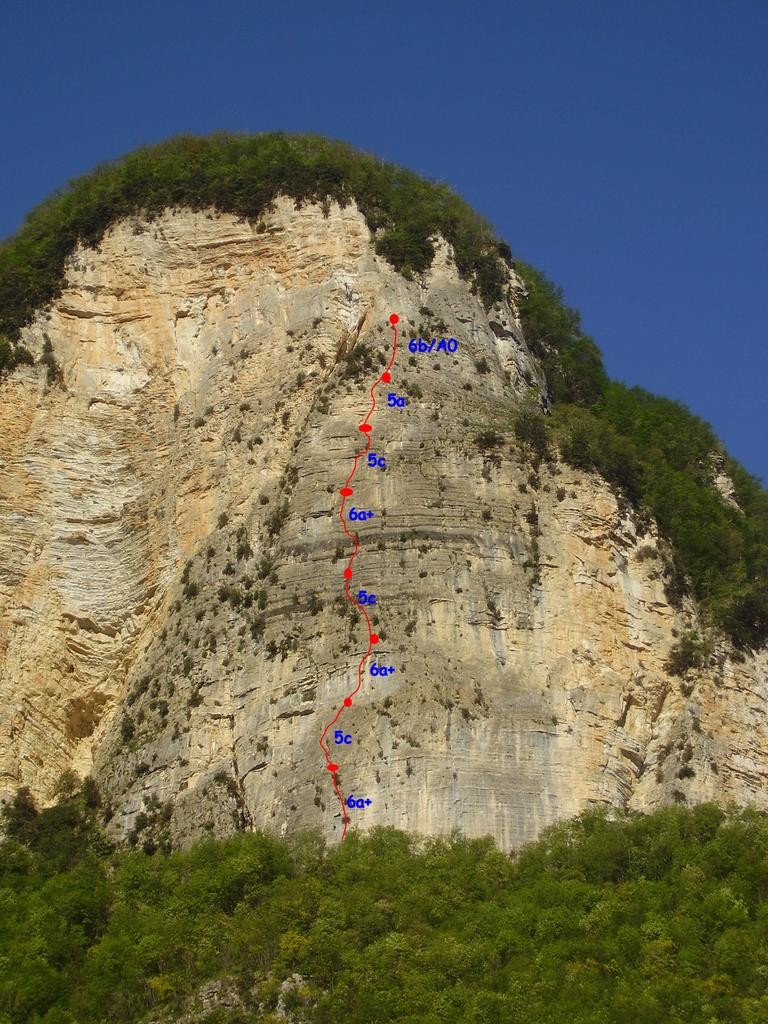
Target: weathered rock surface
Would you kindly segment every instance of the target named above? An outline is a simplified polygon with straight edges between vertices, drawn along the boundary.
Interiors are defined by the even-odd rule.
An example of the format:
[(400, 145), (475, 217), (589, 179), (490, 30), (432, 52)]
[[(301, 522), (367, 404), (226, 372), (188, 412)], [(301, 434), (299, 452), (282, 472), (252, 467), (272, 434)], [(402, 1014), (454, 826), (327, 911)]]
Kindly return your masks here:
[[(409, 399), (406, 409), (380, 406), (374, 416), (373, 449), (387, 458), (387, 470), (362, 466), (355, 480), (354, 504), (376, 514), (361, 526), (354, 582), (377, 594), (378, 662), (397, 666), (393, 677), (371, 677), (341, 720), (354, 741), (338, 755), (343, 792), (373, 799), (368, 808), (349, 812), (356, 828), (386, 823), (421, 832), (491, 833), (508, 849), (594, 802), (646, 809), (667, 801), (733, 800), (765, 807), (768, 754), (766, 652), (735, 662), (724, 648), (706, 669), (679, 680), (664, 669), (676, 636), (695, 624), (695, 608), (670, 608), (664, 592), (664, 565), (653, 530), (644, 534), (602, 480), (553, 462), (534, 470), (510, 429), (516, 407), (540, 393), (541, 372), (525, 345), (513, 302), (487, 312), (456, 273), (445, 245), (425, 280), (406, 281), (374, 254), (369, 231), (356, 208), (296, 207), (286, 199), (258, 226), (213, 213), (169, 212), (155, 222), (123, 222), (111, 230), (97, 251), (79, 251), (69, 263), (64, 293), (26, 332), (25, 343), (37, 353), (49, 336), (67, 389), (46, 385), (40, 368), (22, 368), (1, 385), (5, 428), (0, 439), (0, 787), (7, 794), (23, 783), (46, 801), (66, 768), (96, 775), (109, 799), (115, 835), (179, 842), (253, 826), (285, 831), (311, 825), (338, 837), (342, 821), (319, 744), (320, 733), (354, 683), (366, 631), (340, 600), (348, 544), (338, 521), (339, 489), (351, 468), (370, 387), (391, 347), (390, 311), (401, 314), (404, 335), (390, 387)], [(408, 338), (426, 332), (459, 340), (455, 355), (408, 353)], [(505, 437), (503, 445), (484, 448), (475, 441), (486, 430)], [(343, 359), (369, 348), (372, 368)]]

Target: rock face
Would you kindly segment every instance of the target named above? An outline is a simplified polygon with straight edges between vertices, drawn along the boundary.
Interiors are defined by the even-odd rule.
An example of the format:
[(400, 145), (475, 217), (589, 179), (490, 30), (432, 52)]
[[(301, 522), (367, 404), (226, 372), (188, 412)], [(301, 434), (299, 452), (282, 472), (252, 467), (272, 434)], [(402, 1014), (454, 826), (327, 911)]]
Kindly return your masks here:
[[(724, 647), (704, 669), (679, 680), (664, 667), (677, 635), (696, 625), (696, 608), (674, 609), (665, 599), (663, 550), (652, 528), (644, 533), (602, 480), (553, 461), (537, 466), (510, 428), (523, 402), (542, 403), (542, 375), (525, 344), (513, 300), (488, 312), (457, 274), (445, 244), (424, 280), (406, 281), (377, 255), (358, 209), (279, 203), (258, 226), (211, 212), (170, 211), (154, 222), (121, 222), (97, 249), (74, 254), (62, 296), (26, 330), (25, 344), (38, 354), (49, 337), (65, 386), (47, 385), (40, 368), (22, 368), (1, 385), (5, 426), (0, 441), (0, 785), (6, 794), (25, 784), (44, 802), (66, 768), (96, 775), (109, 802), (110, 827), (116, 836), (177, 843), (243, 828), (294, 829), (313, 825), (338, 838), (343, 822), (318, 738), (354, 685), (368, 629), (341, 596), (350, 546), (339, 523), (339, 488), (350, 473), (372, 385), (392, 350), (391, 310), (400, 313), (402, 332), (391, 385), (380, 388), (371, 446), (387, 467), (360, 465), (351, 503), (376, 514), (360, 523), (354, 585), (377, 594), (373, 622), (381, 638), (375, 663), (395, 666), (392, 676), (370, 676), (339, 722), (352, 741), (334, 748), (343, 794), (372, 801), (349, 812), (353, 829), (385, 824), (427, 833), (493, 834), (505, 849), (519, 846), (552, 822), (596, 803), (648, 809), (666, 801), (732, 800), (768, 807), (763, 781), (768, 771), (766, 653), (735, 662)], [(456, 338), (457, 351), (409, 352), (407, 342), (418, 335)], [(386, 405), (387, 390), (407, 399), (406, 407)]]

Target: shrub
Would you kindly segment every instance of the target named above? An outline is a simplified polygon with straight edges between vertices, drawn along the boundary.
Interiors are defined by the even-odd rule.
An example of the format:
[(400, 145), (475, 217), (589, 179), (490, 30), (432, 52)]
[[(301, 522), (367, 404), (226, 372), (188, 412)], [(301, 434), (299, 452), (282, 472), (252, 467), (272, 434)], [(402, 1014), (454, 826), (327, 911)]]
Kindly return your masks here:
[(242, 606), (243, 602), (243, 592), (239, 587), (226, 584), (220, 586), (218, 590), (218, 595), (219, 599), (222, 603), (228, 601), (233, 608), (238, 608)]
[(566, 402), (588, 406), (593, 404), (602, 396), (608, 381), (599, 349), (592, 340), (582, 333), (579, 313), (564, 304), (561, 289), (548, 280), (544, 274), (518, 259), (514, 265), (526, 285), (527, 294), (520, 304), (520, 312), (527, 341), (531, 351), (541, 359), (544, 367), (551, 399), (556, 402)]
[(91, 776), (87, 776), (83, 781), (82, 785), (81, 792), (85, 806), (92, 809), (99, 807), (101, 804), (101, 796), (98, 784)]
[(709, 645), (702, 640), (696, 632), (691, 631), (685, 634), (672, 648), (665, 664), (665, 670), (671, 674), (681, 676), (689, 669), (699, 669), (703, 667), (711, 649)]
[(342, 375), (344, 379), (356, 379), (373, 368), (373, 353), (371, 348), (367, 345), (363, 343), (357, 343), (345, 355)]
[(284, 501), (278, 508), (273, 511), (266, 521), (266, 527), (268, 535), (272, 538), (276, 537), (280, 533), (288, 519), (288, 512), (289, 506), (287, 501)]
[(3, 830), (8, 837), (27, 843), (33, 834), (33, 827), (38, 815), (38, 811), (30, 789), (26, 786), (22, 786), (16, 792), (10, 803), (2, 807), (2, 816)]
[(486, 452), (498, 447), (503, 444), (504, 438), (493, 430), (487, 429), (476, 436), (475, 443), (481, 451)]
[(123, 742), (128, 744), (135, 734), (135, 726), (133, 721), (129, 715), (123, 715), (120, 726), (120, 735)]
[(538, 408), (532, 402), (526, 402), (516, 414), (513, 424), (514, 435), (529, 451), (538, 460), (548, 458), (550, 453), (547, 427), (544, 417)]
[(642, 562), (651, 559), (658, 558), (658, 551), (654, 545), (650, 544), (643, 544), (637, 549), (636, 556), (638, 560)]
[(635, 504), (639, 504), (643, 495), (643, 466), (630, 439), (623, 436), (593, 412), (568, 405), (555, 410), (554, 425), (563, 459), (575, 468), (595, 471), (620, 489), (626, 498)]
[(12, 341), (4, 335), (0, 333), (0, 377), (11, 372), (19, 365), (25, 364), (30, 365), (34, 365), (34, 360), (30, 352), (23, 346), (16, 341)]
[(43, 352), (39, 362), (46, 367), (46, 377), (48, 385), (63, 384), (63, 374), (61, 368), (53, 354), (52, 343), (46, 335), (43, 346)]
[(64, 800), (71, 799), (80, 788), (80, 779), (76, 772), (71, 769), (66, 769), (61, 775), (58, 780), (55, 789), (55, 795), (59, 800), (64, 799)]

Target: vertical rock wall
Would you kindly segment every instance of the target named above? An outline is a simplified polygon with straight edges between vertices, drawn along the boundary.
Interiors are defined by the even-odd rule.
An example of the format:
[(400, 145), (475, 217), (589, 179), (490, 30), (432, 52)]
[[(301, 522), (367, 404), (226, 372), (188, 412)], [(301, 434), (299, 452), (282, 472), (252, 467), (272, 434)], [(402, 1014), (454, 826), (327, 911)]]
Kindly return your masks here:
[[(658, 537), (644, 534), (602, 481), (554, 462), (536, 465), (510, 429), (521, 403), (540, 401), (541, 375), (524, 342), (513, 303), (487, 312), (456, 273), (445, 245), (423, 281), (406, 281), (374, 254), (368, 229), (355, 207), (328, 210), (281, 201), (259, 226), (212, 213), (170, 212), (154, 222), (124, 222), (111, 229), (98, 251), (81, 251), (70, 261), (65, 291), (27, 332), (26, 343), (38, 353), (49, 336), (67, 389), (46, 385), (39, 369), (22, 369), (2, 385), (7, 430), (0, 439), (0, 785), (8, 793), (23, 783), (48, 800), (64, 768), (96, 773), (108, 798), (114, 834), (176, 843), (250, 826), (286, 830), (311, 825), (338, 836), (342, 822), (318, 742), (321, 730), (353, 686), (366, 632), (340, 599), (347, 544), (338, 521), (338, 488), (349, 472), (371, 386), (390, 350), (389, 311), (400, 313), (404, 336), (390, 387), (408, 400), (405, 408), (380, 406), (373, 420), (372, 448), (387, 458), (387, 470), (364, 466), (356, 478), (354, 503), (377, 513), (361, 526), (355, 582), (377, 593), (378, 662), (396, 666), (393, 677), (370, 677), (343, 721), (353, 740), (338, 757), (343, 791), (373, 800), (352, 814), (355, 828), (385, 823), (424, 832), (492, 833), (505, 848), (521, 844), (554, 820), (596, 803), (645, 808), (670, 800), (732, 799), (764, 805), (763, 780), (768, 763), (765, 654), (735, 664), (723, 651), (714, 666), (683, 681), (664, 671), (675, 637), (695, 621), (695, 609), (673, 610), (665, 599)], [(414, 334), (456, 337), (456, 354), (408, 352)]]

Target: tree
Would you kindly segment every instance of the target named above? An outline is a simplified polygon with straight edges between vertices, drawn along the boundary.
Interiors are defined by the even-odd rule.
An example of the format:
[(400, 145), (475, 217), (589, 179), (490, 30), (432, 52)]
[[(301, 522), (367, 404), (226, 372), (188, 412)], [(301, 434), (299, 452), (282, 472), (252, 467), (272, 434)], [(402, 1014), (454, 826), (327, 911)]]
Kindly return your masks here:
[(6, 805), (2, 808), (2, 818), (4, 830), (7, 836), (23, 843), (28, 843), (34, 835), (34, 827), (38, 817), (38, 812), (29, 787), (23, 785), (17, 791), (10, 804)]
[(59, 778), (54, 790), (54, 795), (60, 800), (70, 800), (80, 788), (80, 777), (71, 769), (66, 769)]

